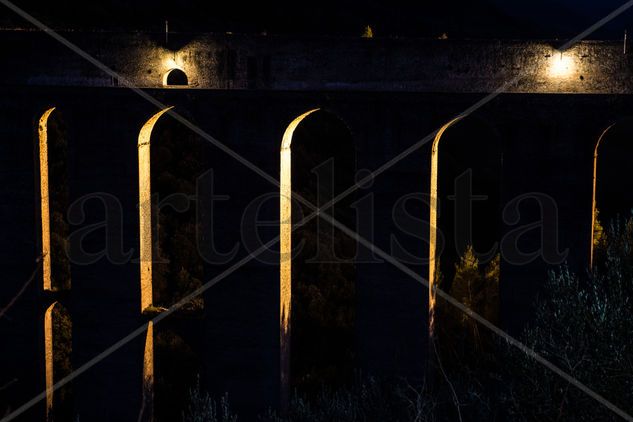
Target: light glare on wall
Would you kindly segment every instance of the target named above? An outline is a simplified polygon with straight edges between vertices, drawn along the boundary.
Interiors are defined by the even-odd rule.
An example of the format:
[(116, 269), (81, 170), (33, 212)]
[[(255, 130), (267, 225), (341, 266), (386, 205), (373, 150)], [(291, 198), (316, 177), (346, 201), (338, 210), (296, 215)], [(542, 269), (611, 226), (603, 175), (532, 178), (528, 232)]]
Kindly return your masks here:
[(552, 56), (549, 66), (549, 76), (556, 78), (565, 78), (571, 76), (573, 73), (575, 68), (575, 64), (573, 60), (570, 56), (566, 56), (561, 53)]
[(181, 68), (181, 65), (177, 63), (175, 59), (175, 54), (174, 57), (165, 57), (163, 61), (163, 66), (168, 69), (177, 68)]
[(162, 72), (163, 76), (162, 81), (163, 86), (170, 86), (174, 85), (181, 86), (188, 86), (188, 78), (184, 68), (184, 64), (181, 59), (177, 59), (175, 52), (173, 57), (165, 57), (162, 64), (164, 69)]

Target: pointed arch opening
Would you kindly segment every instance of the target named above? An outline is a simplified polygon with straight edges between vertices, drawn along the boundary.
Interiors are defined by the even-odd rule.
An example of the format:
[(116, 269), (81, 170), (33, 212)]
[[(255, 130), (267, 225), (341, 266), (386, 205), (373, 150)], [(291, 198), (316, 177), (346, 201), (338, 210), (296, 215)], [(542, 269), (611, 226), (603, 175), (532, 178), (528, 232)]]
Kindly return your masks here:
[[(139, 180), (139, 205), (141, 280), (141, 311), (158, 312), (163, 308), (169, 307), (202, 285), (203, 273), (203, 262), (196, 245), (198, 237), (196, 217), (196, 204), (190, 200), (195, 195), (198, 178), (206, 171), (205, 165), (206, 143), (176, 119), (160, 119), (172, 106), (154, 114), (142, 127), (138, 140)], [(200, 296), (183, 307), (184, 311), (200, 311), (204, 305)]]
[[(175, 119), (160, 119), (173, 107), (169, 107), (154, 114), (142, 127), (138, 139), (139, 179), (139, 221), (141, 305), (141, 312), (148, 316), (159, 314), (202, 286), (204, 275), (203, 261), (197, 246), (199, 236), (196, 218), (196, 202), (190, 200), (196, 195), (197, 181), (205, 171), (206, 143), (185, 126)], [(143, 366), (143, 397), (145, 414), (160, 416), (161, 420), (177, 420), (185, 408), (188, 391), (194, 387), (201, 369), (201, 346), (195, 337), (188, 335), (202, 330), (203, 297), (197, 297), (178, 309), (170, 318), (170, 325), (156, 327), (149, 321), (144, 345)]]
[(69, 203), (67, 163), (67, 130), (60, 112), (53, 107), (46, 110), (39, 119), (37, 150), (39, 175), (40, 233), (39, 245), (42, 262), (42, 288), (46, 291), (54, 291), (67, 290), (71, 287), (70, 264), (67, 254), (69, 230), (69, 226), (66, 220), (66, 213)]
[(458, 310), (437, 297), (435, 289), (440, 288), (493, 323), (497, 323), (499, 308), (500, 257), (498, 246), (501, 236), (501, 199), (503, 156), (501, 141), (495, 131), (483, 121), (471, 116), (465, 119), (457, 118), (444, 125), (435, 136), (431, 154), (429, 263), (429, 333), (445, 365), (451, 365), (450, 357), (455, 357), (463, 362), (465, 358), (476, 357), (472, 351), (486, 349), (486, 340), (474, 321), (464, 318)]
[(63, 420), (70, 420), (74, 419), (73, 410), (73, 401), (71, 384), (67, 384), (55, 390), (53, 388), (55, 384), (72, 372), (72, 322), (69, 312), (60, 304), (55, 301), (46, 311), (44, 317), (44, 342), (46, 401), (46, 421)]
[(607, 127), (601, 134), (596, 143), (594, 150), (592, 200), (592, 215), (590, 253), (590, 266), (599, 265), (606, 257), (607, 237), (611, 226), (623, 228), (627, 219), (632, 217), (633, 211), (633, 180), (622, 176), (623, 171), (630, 166), (630, 161), (633, 156), (633, 117), (627, 117)]
[(140, 227), (139, 234), (140, 271), (141, 295), (141, 311), (144, 311), (153, 305), (153, 263), (154, 247), (152, 220), (152, 209), (151, 164), (151, 151), (150, 146), (152, 132), (156, 123), (161, 116), (173, 107), (169, 107), (154, 114), (143, 126), (140, 131), (138, 139), (138, 159), (139, 181), (139, 223)]
[[(355, 165), (355, 150), (351, 132), (337, 116), (325, 110), (313, 109), (294, 119), (287, 128), (282, 139), (280, 157), (280, 328), (281, 395), (282, 406), (287, 403), (289, 387), (308, 393), (315, 393), (321, 384), (340, 385), (350, 381), (355, 366), (355, 293), (356, 273), (353, 260), (357, 248), (354, 241), (322, 219), (317, 218), (303, 225), (294, 226), (314, 211), (292, 198), (293, 192), (317, 206), (323, 206), (354, 183)], [(353, 198), (348, 197), (326, 212), (353, 230), (355, 226), (355, 217), (350, 206)]]

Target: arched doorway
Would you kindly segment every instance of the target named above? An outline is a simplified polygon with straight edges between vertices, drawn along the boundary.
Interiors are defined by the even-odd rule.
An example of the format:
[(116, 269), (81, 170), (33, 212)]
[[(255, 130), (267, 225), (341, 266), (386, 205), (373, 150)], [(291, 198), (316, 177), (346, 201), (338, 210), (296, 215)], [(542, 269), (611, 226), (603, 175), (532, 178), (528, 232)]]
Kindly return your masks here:
[(431, 165), (430, 247), (429, 286), (431, 353), (440, 355), (443, 361), (470, 359), (478, 347), (482, 347), (481, 334), (476, 323), (434, 294), (434, 289), (439, 288), (495, 324), (498, 320), (500, 265), (498, 243), (501, 238), (501, 197), (503, 156), (501, 142), (494, 130), (484, 122), (471, 116), (464, 119), (458, 118), (447, 123), (437, 133), (432, 146)]
[[(197, 247), (196, 202), (191, 200), (196, 193), (196, 182), (204, 171), (205, 145), (193, 132), (175, 119), (160, 119), (172, 108), (167, 108), (156, 113), (143, 125), (138, 137), (139, 183), (139, 231), (141, 278), (141, 312), (148, 317), (156, 316), (202, 286), (204, 273), (203, 262)], [(204, 303), (202, 297), (197, 297), (180, 308), (157, 328), (149, 321), (144, 347), (143, 384), (144, 412), (146, 419), (167, 420), (177, 420), (184, 410), (189, 389), (195, 386), (200, 370), (200, 353), (198, 344), (192, 345), (183, 340), (195, 338), (190, 334), (201, 331)]]
[(590, 261), (593, 267), (606, 253), (606, 238), (611, 225), (621, 226), (626, 220), (632, 216), (633, 206), (633, 179), (622, 176), (624, 169), (628, 168), (633, 154), (633, 116), (621, 120), (611, 125), (604, 130), (596, 143), (594, 151), (592, 216), (591, 254)]
[[(296, 118), (285, 131), (281, 147), (280, 180), (280, 249), (281, 253), (280, 272), (280, 330), (282, 407), (288, 400), (289, 386), (308, 393), (313, 392), (324, 384), (330, 386), (348, 382), (353, 373), (355, 362), (355, 268), (353, 261), (356, 249), (354, 241), (319, 217), (294, 229), (292, 228), (313, 210), (290, 197), (293, 192), (316, 206), (324, 205), (354, 183), (355, 163), (355, 149), (350, 131), (338, 117), (324, 110), (314, 109)], [(353, 229), (355, 219), (350, 206), (352, 198), (347, 198), (325, 212)]]
[(188, 78), (183, 70), (177, 68), (173, 68), (167, 72), (164, 76), (163, 81), (163, 86), (188, 86)]

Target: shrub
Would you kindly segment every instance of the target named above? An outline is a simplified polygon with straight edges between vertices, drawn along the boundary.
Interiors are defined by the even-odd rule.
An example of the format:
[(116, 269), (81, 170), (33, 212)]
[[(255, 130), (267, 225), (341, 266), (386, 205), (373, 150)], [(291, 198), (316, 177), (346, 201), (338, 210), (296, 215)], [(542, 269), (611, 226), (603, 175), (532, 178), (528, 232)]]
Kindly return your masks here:
[(260, 417), (260, 422), (382, 422), (386, 421), (423, 422), (433, 420), (434, 399), (421, 388), (417, 389), (401, 381), (379, 380), (375, 378), (367, 378), (362, 380), (358, 378), (352, 387), (333, 390), (323, 385), (319, 394), (310, 396), (300, 393), (295, 393), (287, 415), (281, 417), (271, 411), (265, 416)]
[(200, 388), (200, 383), (198, 378), (195, 385), (189, 391), (189, 404), (182, 417), (183, 422), (237, 422), (237, 416), (231, 410), (228, 403), (228, 396), (223, 396), (219, 403), (210, 397), (208, 393)]
[[(525, 340), (528, 346), (592, 390), (601, 395), (628, 413), (633, 412), (633, 404), (630, 399), (633, 393), (633, 312), (633, 219), (621, 224), (611, 224), (603, 240), (604, 254), (597, 266), (585, 276), (579, 276), (570, 272), (566, 266), (550, 273), (543, 295), (539, 298), (535, 322), (526, 332)], [(589, 421), (610, 419), (614, 414), (589, 396), (521, 352), (515, 350), (509, 353), (514, 357), (506, 396), (511, 415), (520, 420), (570, 420)]]

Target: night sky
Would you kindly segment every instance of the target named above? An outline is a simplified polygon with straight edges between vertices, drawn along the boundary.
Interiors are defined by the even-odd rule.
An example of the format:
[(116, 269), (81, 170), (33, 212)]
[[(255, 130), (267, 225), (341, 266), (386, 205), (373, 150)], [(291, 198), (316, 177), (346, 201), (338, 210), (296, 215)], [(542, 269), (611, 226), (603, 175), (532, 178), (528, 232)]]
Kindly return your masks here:
[[(179, 32), (197, 31), (284, 34), (358, 35), (366, 24), (371, 25), (376, 36), (403, 36), (436, 37), (446, 32), (450, 38), (562, 38), (574, 36), (625, 2), (624, 0), (444, 0), (415, 2), (399, 0), (372, 2), (357, 0), (326, 0), (317, 2), (261, 1), (256, 4), (252, 1), (148, 0), (135, 1), (125, 0), (85, 1), (73, 0), (44, 2), (40, 0), (13, 0), (18, 5), (54, 28), (117, 30), (126, 29), (163, 31), (165, 18), (169, 20), (171, 30)], [(591, 38), (612, 39), (621, 38), (624, 30), (633, 28), (633, 8), (595, 34)], [(28, 26), (18, 17), (0, 5), (0, 26)]]

